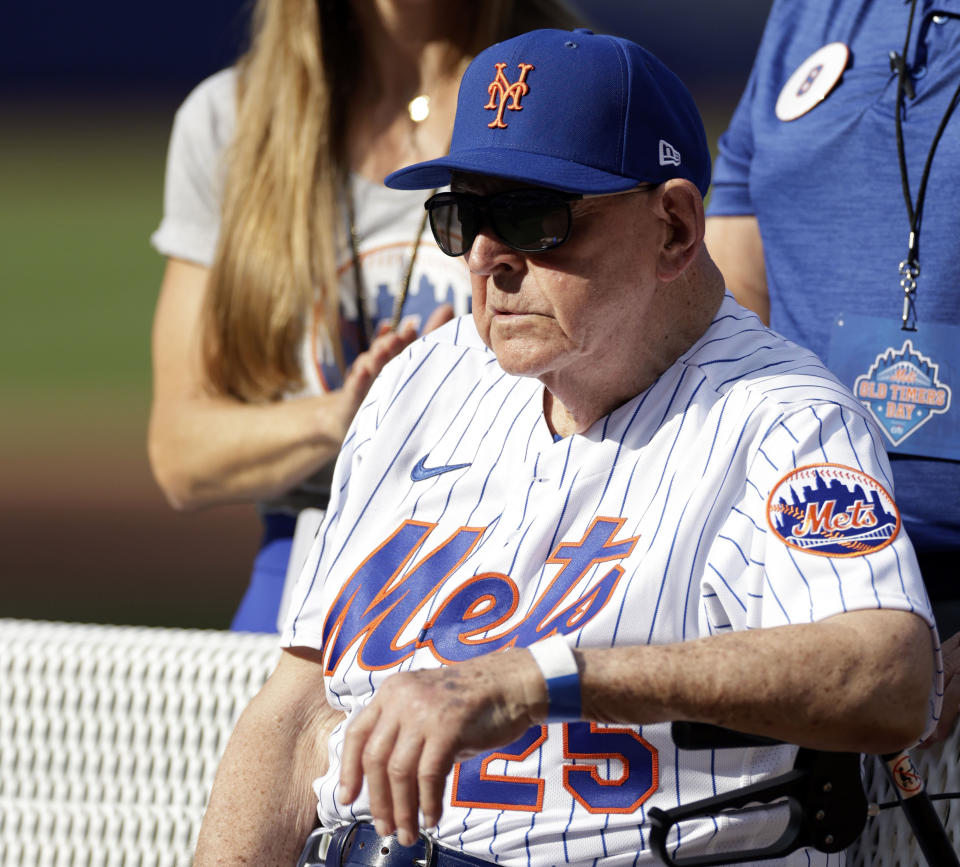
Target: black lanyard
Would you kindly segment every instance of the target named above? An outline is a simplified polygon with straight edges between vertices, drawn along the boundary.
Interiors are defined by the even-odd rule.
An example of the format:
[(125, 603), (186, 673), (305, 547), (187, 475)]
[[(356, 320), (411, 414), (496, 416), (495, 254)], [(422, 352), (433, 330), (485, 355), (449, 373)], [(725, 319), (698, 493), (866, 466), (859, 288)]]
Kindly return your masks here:
[[(906, 57), (909, 47), (917, 0), (912, 0), (909, 21), (902, 56), (890, 51), (891, 67), (898, 72), (896, 103), (896, 130), (900, 175), (910, 226), (907, 258), (899, 264), (900, 285), (904, 292), (901, 330), (908, 331), (917, 331), (917, 318), (915, 301), (917, 284), (916, 279), (920, 273), (919, 256), (919, 239), (925, 195), (932, 162), (941, 137), (960, 98), (960, 84), (955, 90), (932, 141), (925, 163), (915, 206), (910, 191), (902, 127), (902, 118), (904, 93), (908, 92), (913, 97), (913, 87), (907, 72)], [(941, 13), (954, 18), (960, 17), (953, 13)]]

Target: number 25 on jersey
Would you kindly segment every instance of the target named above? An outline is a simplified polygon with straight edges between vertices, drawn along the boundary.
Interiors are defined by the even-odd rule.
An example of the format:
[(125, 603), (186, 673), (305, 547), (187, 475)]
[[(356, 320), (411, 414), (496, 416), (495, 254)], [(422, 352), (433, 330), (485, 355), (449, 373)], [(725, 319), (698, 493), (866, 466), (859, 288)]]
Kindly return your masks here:
[[(590, 813), (632, 813), (658, 788), (658, 758), (656, 749), (630, 728), (602, 727), (589, 721), (563, 724), (563, 756), (571, 762), (562, 765), (562, 780), (549, 781), (551, 785), (560, 784)], [(512, 744), (479, 755), (455, 766), (451, 802), (452, 806), (537, 812), (542, 809), (546, 780), (538, 777), (522, 777), (493, 773), (489, 765), (497, 759), (509, 763), (526, 759), (547, 740), (547, 726), (534, 726)], [(620, 768), (619, 776), (601, 776), (598, 769), (601, 762), (612, 762)]]

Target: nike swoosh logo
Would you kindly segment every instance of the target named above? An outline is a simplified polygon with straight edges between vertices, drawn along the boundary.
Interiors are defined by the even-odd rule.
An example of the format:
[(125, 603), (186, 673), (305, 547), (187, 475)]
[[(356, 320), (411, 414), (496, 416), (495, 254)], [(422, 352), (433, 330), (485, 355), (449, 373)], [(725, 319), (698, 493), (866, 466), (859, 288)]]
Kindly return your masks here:
[(417, 482), (452, 471), (468, 467), (472, 464), (467, 463), (452, 465), (443, 465), (432, 467), (426, 467), (425, 462), (428, 456), (424, 455), (411, 470), (410, 477), (412, 481)]

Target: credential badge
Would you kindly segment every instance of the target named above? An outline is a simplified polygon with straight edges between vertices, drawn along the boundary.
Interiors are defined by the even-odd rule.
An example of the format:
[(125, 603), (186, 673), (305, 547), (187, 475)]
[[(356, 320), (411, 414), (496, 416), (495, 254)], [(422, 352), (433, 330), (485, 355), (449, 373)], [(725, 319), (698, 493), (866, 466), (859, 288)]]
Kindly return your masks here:
[(884, 487), (870, 476), (856, 469), (842, 465), (825, 463), (797, 468), (787, 474), (774, 486), (767, 503), (767, 520), (772, 530), (788, 547), (822, 556), (849, 557), (872, 553), (885, 547), (897, 536), (901, 521), (899, 513), (891, 497)]
[(950, 408), (951, 388), (939, 380), (939, 365), (913, 348), (912, 341), (907, 339), (899, 350), (889, 347), (877, 356), (866, 374), (858, 376), (854, 384), (854, 393), (874, 417), (893, 446), (897, 447), (937, 413), (946, 413)]

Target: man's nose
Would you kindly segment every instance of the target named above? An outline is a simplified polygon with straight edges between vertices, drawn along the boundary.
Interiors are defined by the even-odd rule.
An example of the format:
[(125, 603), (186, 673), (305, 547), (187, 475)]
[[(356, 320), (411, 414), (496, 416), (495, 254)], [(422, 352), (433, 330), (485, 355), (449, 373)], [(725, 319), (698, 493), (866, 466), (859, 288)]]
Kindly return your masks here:
[(490, 275), (502, 270), (517, 270), (523, 266), (523, 254), (511, 248), (496, 236), (489, 227), (484, 227), (477, 235), (465, 257), (471, 273), (482, 275)]

